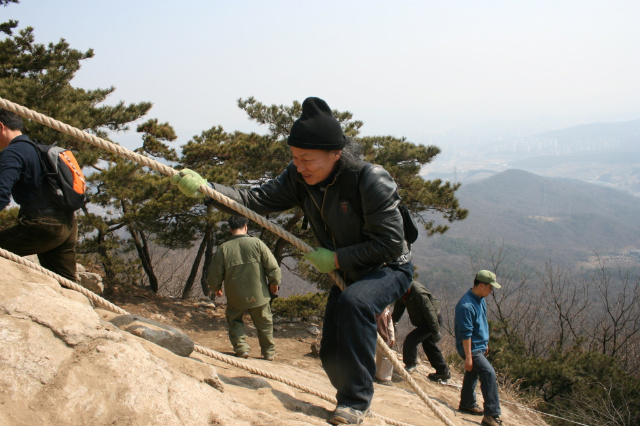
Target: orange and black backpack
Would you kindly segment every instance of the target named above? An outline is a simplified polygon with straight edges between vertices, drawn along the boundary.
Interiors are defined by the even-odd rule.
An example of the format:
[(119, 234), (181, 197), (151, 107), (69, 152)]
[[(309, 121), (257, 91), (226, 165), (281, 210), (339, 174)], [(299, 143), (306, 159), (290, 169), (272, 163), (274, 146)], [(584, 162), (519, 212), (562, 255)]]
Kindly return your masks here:
[(41, 163), (42, 171), (42, 178), (40, 181), (40, 189), (42, 197), (46, 200), (50, 201), (55, 206), (65, 212), (73, 212), (83, 207), (87, 202), (86, 185), (86, 181), (81, 169), (72, 151), (55, 145), (46, 145), (39, 142), (23, 139), (23, 141), (28, 142), (35, 147)]

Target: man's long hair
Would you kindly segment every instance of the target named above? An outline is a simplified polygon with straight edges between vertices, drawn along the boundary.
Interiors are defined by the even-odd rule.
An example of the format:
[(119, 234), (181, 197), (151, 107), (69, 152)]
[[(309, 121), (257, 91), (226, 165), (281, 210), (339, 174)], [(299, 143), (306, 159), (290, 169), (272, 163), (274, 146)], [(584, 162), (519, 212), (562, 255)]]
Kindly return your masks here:
[(349, 138), (347, 138), (347, 143), (343, 149), (342, 152), (341, 158), (338, 160), (340, 167), (346, 168), (355, 169), (363, 162), (362, 147), (360, 143)]

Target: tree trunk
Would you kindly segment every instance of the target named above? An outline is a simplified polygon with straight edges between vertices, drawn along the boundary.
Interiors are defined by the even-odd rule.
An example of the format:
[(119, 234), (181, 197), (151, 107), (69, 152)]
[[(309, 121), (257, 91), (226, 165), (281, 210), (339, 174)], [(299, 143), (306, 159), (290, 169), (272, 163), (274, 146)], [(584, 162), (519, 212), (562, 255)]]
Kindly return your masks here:
[(214, 240), (213, 235), (213, 227), (207, 241), (204, 260), (202, 271), (201, 279), (200, 281), (202, 290), (204, 295), (213, 299), (216, 296), (210, 294), (208, 282), (208, 272), (211, 262), (213, 255)]
[(116, 280), (116, 274), (113, 267), (105, 242), (105, 238), (106, 236), (104, 232), (98, 228), (98, 233), (96, 237), (97, 245), (97, 251), (102, 261), (102, 266), (105, 274), (106, 282), (110, 285), (115, 284)]
[(198, 271), (201, 260), (211, 234), (213, 225), (208, 224), (205, 229), (205, 233), (202, 240), (200, 245), (189, 275), (185, 284), (182, 295), (182, 299), (187, 299), (190, 293)]
[(158, 280), (153, 269), (150, 252), (149, 254), (147, 241), (143, 233), (135, 230), (132, 226), (126, 226), (131, 235), (143, 268), (148, 278), (151, 289), (154, 293), (157, 293), (159, 288)]

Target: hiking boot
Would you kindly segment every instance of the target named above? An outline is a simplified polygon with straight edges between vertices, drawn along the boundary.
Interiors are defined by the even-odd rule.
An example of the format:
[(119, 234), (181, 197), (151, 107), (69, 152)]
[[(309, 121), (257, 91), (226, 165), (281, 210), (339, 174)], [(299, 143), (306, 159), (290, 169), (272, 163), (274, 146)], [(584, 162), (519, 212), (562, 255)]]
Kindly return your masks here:
[(446, 371), (446, 372), (442, 374), (434, 373), (429, 373), (427, 377), (428, 377), (428, 379), (434, 382), (447, 382), (451, 377), (451, 375), (450, 371)]
[(465, 413), (475, 415), (483, 415), (484, 413), (483, 409), (482, 409), (477, 405), (475, 405), (471, 407), (463, 407), (461, 404), (459, 407), (459, 411)]
[(499, 416), (489, 416), (485, 415), (481, 421), (481, 425), (488, 426), (502, 426), (503, 422), (499, 419)]
[(264, 359), (267, 361), (274, 361), (276, 355), (275, 353), (271, 353), (269, 354), (263, 355)]
[(417, 365), (408, 365), (410, 366), (405, 366), (405, 371), (410, 374), (414, 372), (417, 368)]
[(249, 353), (247, 352), (238, 352), (234, 355), (237, 357), (247, 359), (249, 357)]
[(368, 415), (369, 411), (368, 409), (363, 411), (357, 410), (348, 406), (338, 405), (327, 422), (334, 425), (353, 424), (361, 424), (364, 420), (364, 418)]
[(391, 386), (393, 384), (392, 380), (383, 380), (376, 377), (375, 376), (374, 380), (376, 383), (387, 386)]

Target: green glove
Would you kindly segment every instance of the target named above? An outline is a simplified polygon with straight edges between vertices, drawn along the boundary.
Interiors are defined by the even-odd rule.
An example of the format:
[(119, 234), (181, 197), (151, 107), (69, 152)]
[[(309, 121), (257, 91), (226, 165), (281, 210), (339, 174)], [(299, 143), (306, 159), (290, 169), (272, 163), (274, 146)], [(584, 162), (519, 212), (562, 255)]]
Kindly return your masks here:
[(206, 196), (203, 193), (197, 190), (200, 186), (208, 182), (196, 172), (189, 169), (184, 169), (171, 177), (170, 182), (173, 185), (177, 185), (181, 192), (190, 197), (195, 198), (202, 198)]
[(334, 252), (330, 250), (320, 247), (316, 247), (315, 251), (309, 252), (304, 254), (303, 258), (313, 264), (318, 271), (322, 273), (327, 273), (332, 271), (336, 269), (334, 258)]

